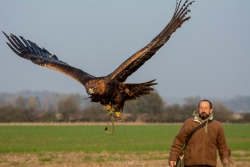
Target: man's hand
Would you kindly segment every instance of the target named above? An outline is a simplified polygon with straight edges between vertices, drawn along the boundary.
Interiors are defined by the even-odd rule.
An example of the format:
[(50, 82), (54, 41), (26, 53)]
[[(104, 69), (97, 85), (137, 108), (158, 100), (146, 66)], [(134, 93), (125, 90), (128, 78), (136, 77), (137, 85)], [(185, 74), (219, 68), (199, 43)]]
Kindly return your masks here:
[(176, 161), (170, 161), (169, 163), (171, 167), (175, 167), (176, 165)]
[(226, 158), (222, 160), (223, 167), (230, 167), (230, 164), (229, 159)]

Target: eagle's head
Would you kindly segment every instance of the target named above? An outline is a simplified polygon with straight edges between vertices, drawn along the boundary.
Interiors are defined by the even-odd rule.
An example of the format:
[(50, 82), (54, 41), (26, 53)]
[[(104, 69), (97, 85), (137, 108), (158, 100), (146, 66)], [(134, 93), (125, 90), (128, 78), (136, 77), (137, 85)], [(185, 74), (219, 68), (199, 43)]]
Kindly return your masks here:
[(89, 86), (87, 89), (87, 93), (90, 95), (94, 95), (98, 93), (96, 88), (93, 86)]
[(105, 84), (103, 80), (99, 79), (96, 79), (88, 81), (85, 85), (86, 90), (89, 95), (102, 95), (105, 91)]

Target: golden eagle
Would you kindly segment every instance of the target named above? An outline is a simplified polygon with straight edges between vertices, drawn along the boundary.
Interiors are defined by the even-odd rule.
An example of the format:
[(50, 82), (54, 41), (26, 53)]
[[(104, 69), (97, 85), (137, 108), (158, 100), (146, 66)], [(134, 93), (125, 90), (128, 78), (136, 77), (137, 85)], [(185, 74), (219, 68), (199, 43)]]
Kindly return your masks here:
[(125, 83), (126, 79), (139, 68), (157, 52), (169, 39), (172, 33), (173, 33), (186, 21), (191, 17), (186, 17), (187, 13), (190, 12), (189, 7), (193, 2), (193, 1), (186, 0), (183, 4), (180, 0), (176, 0), (176, 7), (172, 18), (168, 24), (150, 43), (140, 50), (138, 51), (121, 64), (118, 68), (108, 75), (100, 77), (96, 77), (80, 69), (74, 67), (60, 60), (59, 60), (57, 56), (52, 54), (44, 48), (41, 48), (34, 43), (30, 41), (25, 39), (21, 36), (19, 38), (12, 34), (9, 36), (3, 32), (9, 41), (8, 45), (17, 55), (21, 57), (29, 60), (38, 65), (46, 67), (63, 73), (73, 78), (81, 83), (85, 88), (88, 95), (92, 102), (99, 102), (106, 107), (110, 113), (110, 118), (112, 120), (120, 115), (123, 108), (124, 104), (127, 100), (131, 100), (135, 99), (140, 96), (149, 94), (153, 89), (151, 86), (156, 85), (155, 80), (150, 81), (142, 83)]

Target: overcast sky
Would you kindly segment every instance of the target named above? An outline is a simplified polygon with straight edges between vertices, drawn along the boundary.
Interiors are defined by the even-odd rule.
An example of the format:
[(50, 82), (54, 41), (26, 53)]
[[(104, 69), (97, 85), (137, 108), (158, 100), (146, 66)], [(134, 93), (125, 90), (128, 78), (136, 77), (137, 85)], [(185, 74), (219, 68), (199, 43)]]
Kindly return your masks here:
[[(110, 0), (106, 1), (100, 0), (44, 0), (40, 1), (30, 0), (0, 0), (0, 29), (8, 34), (12, 33), (18, 36), (20, 35), (34, 42), (39, 46), (45, 48), (62, 60), (95, 76), (103, 76), (112, 72), (127, 58), (150, 42), (166, 25), (171, 18), (175, 8), (175, 0)], [(203, 98), (214, 97), (233, 97), (237, 95), (250, 95), (250, 0), (197, 0), (191, 7), (191, 20), (185, 23), (173, 34), (168, 42), (148, 61), (137, 71), (128, 78), (127, 82), (143, 82), (156, 79), (159, 84), (155, 87), (162, 97), (168, 96), (175, 97), (198, 96)], [(86, 96), (85, 88), (74, 80), (63, 74), (34, 64), (17, 56), (7, 47), (4, 35), (0, 33), (0, 92), (16, 92), (24, 90), (41, 91), (46, 90), (64, 93), (79, 93)]]

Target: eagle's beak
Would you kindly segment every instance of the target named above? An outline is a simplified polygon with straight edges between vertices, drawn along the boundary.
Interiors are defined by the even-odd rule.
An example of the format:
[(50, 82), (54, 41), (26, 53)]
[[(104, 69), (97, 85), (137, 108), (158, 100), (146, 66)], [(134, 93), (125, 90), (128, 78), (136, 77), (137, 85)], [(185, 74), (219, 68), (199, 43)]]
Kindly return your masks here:
[(88, 94), (93, 95), (91, 94), (95, 94), (95, 92), (93, 88), (89, 88), (88, 90)]

